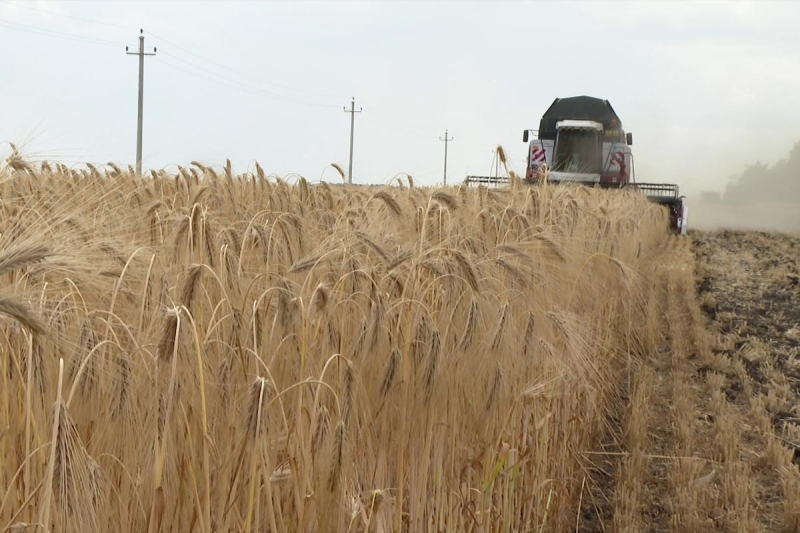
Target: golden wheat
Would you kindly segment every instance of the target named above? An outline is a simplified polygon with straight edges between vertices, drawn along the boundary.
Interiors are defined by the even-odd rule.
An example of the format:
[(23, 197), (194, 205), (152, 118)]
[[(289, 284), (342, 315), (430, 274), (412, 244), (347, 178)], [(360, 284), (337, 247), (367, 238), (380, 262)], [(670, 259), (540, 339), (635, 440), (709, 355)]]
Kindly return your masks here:
[(25, 162), (14, 154), (0, 177), (4, 216), (0, 222), (0, 314), (9, 318), (0, 323), (0, 431), (0, 502), (0, 527), (39, 523), (48, 531), (445, 531), (563, 530), (574, 527), (582, 492), (580, 451), (598, 446), (608, 409), (617, 402), (630, 354), (656, 335), (657, 321), (636, 321), (659, 295), (647, 286), (668, 230), (666, 215), (637, 194), (516, 185), (512, 190), (460, 189), (458, 193), (415, 187), (385, 187), (370, 193), (361, 188), (274, 179), (256, 165), (255, 174), (235, 175), (228, 160), (221, 175), (197, 162), (173, 175), (158, 171), (145, 178), (113, 165), (80, 171)]

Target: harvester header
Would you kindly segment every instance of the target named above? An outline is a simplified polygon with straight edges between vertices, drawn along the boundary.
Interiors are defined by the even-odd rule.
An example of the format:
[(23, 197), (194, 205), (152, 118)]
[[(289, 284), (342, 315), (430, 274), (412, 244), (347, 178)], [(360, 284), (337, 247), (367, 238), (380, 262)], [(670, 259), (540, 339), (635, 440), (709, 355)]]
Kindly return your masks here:
[[(688, 210), (675, 184), (636, 183), (632, 150), (633, 134), (624, 131), (622, 122), (608, 100), (586, 96), (576, 96), (567, 98), (556, 98), (540, 119), (538, 130), (525, 129), (523, 133), (523, 142), (528, 143), (528, 154), (525, 181), (534, 185), (546, 177), (549, 183), (571, 183), (608, 188), (633, 188), (645, 194), (649, 200), (665, 206), (669, 209), (671, 226), (678, 233), (686, 233)], [(468, 176), (466, 182), (471, 183), (502, 183), (502, 178), (479, 176)]]

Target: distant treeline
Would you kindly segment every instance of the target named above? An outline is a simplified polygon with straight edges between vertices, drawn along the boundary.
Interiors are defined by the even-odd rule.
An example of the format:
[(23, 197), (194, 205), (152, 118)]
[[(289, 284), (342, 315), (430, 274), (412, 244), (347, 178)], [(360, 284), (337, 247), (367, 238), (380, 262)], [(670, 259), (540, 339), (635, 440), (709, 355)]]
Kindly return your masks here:
[(795, 202), (800, 201), (800, 141), (792, 149), (787, 159), (783, 159), (771, 166), (758, 162), (748, 167), (727, 185), (721, 197), (722, 202), (734, 204), (773, 202)]

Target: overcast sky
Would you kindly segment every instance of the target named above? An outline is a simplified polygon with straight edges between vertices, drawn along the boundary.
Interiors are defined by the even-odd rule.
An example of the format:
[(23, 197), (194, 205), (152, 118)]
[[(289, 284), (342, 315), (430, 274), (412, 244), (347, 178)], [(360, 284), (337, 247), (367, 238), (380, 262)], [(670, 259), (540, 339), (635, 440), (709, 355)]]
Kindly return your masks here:
[(147, 48), (158, 47), (157, 55), (145, 61), (144, 167), (159, 167), (196, 161), (220, 164), (228, 157), (240, 172), (257, 160), (267, 172), (337, 180), (329, 162), (347, 167), (350, 117), (342, 109), (353, 95), (364, 112), (356, 115), (354, 182), (385, 182), (399, 172), (409, 172), (418, 183), (433, 184), (442, 180), (444, 129), (455, 138), (449, 149), (448, 180), (490, 172), (494, 146), (503, 145), (517, 170), (524, 171), (526, 149), (520, 138), (524, 128), (537, 128), (539, 119), (554, 98), (586, 94), (611, 100), (627, 131), (633, 132), (637, 180), (679, 183), (685, 192), (722, 188), (728, 178), (756, 160), (771, 163), (786, 156), (800, 134), (800, 3), (516, 2), (71, 2), (9, 0), (0, 2), (0, 139), (21, 145), (25, 154), (73, 163), (82, 162), (132, 164), (135, 158), (138, 59), (125, 55), (125, 44), (137, 49), (138, 28), (144, 28)]

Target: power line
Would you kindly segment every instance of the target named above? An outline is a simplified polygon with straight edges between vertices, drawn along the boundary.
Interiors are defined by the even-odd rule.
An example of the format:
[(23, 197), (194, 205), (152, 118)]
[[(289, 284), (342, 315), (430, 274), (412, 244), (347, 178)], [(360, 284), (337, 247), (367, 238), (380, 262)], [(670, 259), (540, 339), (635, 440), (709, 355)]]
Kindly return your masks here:
[(395, 133), (399, 133), (410, 136), (422, 139), (431, 140), (438, 136), (435, 135), (419, 133), (423, 130), (413, 130), (404, 126), (400, 126), (392, 125), (387, 122), (379, 121), (366, 117), (362, 120), (378, 125), (383, 128), (390, 130)]
[[(161, 63), (177, 70), (204, 80), (216, 83), (223, 86), (235, 89), (251, 94), (284, 102), (313, 107), (333, 109), (339, 107), (336, 105), (313, 102), (276, 93), (248, 84), (239, 81), (215, 72), (181, 58), (162, 49), (162, 54), (168, 55), (176, 60), (202, 71), (209, 75), (220, 78), (228, 83), (201, 75), (181, 67), (162, 60)], [(93, 38), (28, 25), (11, 21), (0, 19), (0, 27), (51, 37), (98, 45), (118, 47), (124, 46), (124, 43)]]
[[(162, 50), (162, 53), (169, 56), (178, 61), (208, 74), (250, 90), (263, 96), (271, 97), (288, 102), (292, 102), (315, 107), (334, 108), (338, 108), (338, 106), (308, 101), (277, 93), (271, 92), (255, 86), (248, 84), (239, 81), (215, 72), (194, 63), (185, 60), (174, 54)], [(184, 69), (178, 69), (191, 74), (196, 74)], [(200, 77), (211, 81), (218, 81), (208, 78)], [(236, 89), (241, 87), (232, 86)], [(173, 65), (174, 68), (179, 68)]]
[[(397, 119), (391, 116), (381, 112), (372, 111), (372, 114), (382, 117), (386, 120), (404, 128), (410, 132), (419, 132), (424, 131), (417, 127)], [(418, 135), (426, 138), (431, 139), (435, 137), (434, 135), (426, 134), (419, 133)]]
[(65, 18), (111, 27), (130, 30), (140, 29), (133, 26), (131, 26), (99, 21), (86, 18), (73, 16), (42, 9), (9, 1), (10, 0), (0, 0), (4, 4), (12, 6), (42, 13), (59, 17)]
[[(339, 98), (344, 95), (336, 95), (326, 94), (290, 86), (279, 84), (261, 79), (206, 58), (196, 53), (166, 39), (152, 32), (148, 32), (149, 35), (163, 42), (196, 58), (226, 70), (262, 83), (285, 89), (327, 98)], [(0, 3), (4, 3), (11, 6), (18, 7), (45, 14), (104, 26), (125, 29), (140, 29), (135, 27), (64, 14), (20, 4), (6, 0), (0, 0)], [(99, 45), (102, 40), (89, 38), (82, 38), (73, 34), (72, 36), (86, 41), (95, 40)], [(110, 41), (105, 41), (106, 44), (118, 46), (122, 43), (114, 43)], [(40, 30), (43, 31), (52, 31), (55, 33), (61, 33), (54, 30)], [(181, 59), (173, 54), (169, 54), (177, 59)], [(192, 65), (196, 68), (202, 69), (202, 67)], [(5, 21), (12, 24), (19, 24), (9, 21)], [(331, 108), (339, 106), (331, 105)], [(182, 60), (190, 64), (188, 61)], [(212, 73), (214, 75), (222, 76)]]
[[(0, 18), (0, 26), (30, 33), (91, 44), (118, 47), (124, 46), (124, 43), (93, 38), (38, 27), (6, 20)], [(312, 102), (272, 92), (244, 83), (214, 72), (162, 50), (162, 52), (180, 61), (209, 74), (223, 79), (231, 83), (246, 87), (253, 93), (287, 102), (316, 107), (320, 107), (333, 109), (338, 107), (337, 105)], [(193, 75), (197, 74), (170, 64), (174, 68)], [(216, 80), (199, 76), (201, 79), (221, 83)], [(231, 85), (222, 83), (229, 87), (240, 88)], [(46, 13), (50, 12), (38, 10)]]
[(158, 63), (198, 78), (202, 80), (207, 81), (247, 93), (284, 102), (310, 106), (331, 108), (335, 106), (316, 104), (296, 100), (289, 97), (270, 95), (264, 93), (261, 89), (253, 88), (250, 86), (242, 86), (237, 82), (233, 82), (239, 85), (228, 83), (202, 75), (169, 62), (162, 59)]
[[(270, 91), (229, 77), (182, 58), (163, 49), (161, 53), (206, 74), (205, 76), (163, 60), (158, 61), (169, 67), (201, 79), (257, 96), (300, 105), (331, 109), (338, 106), (305, 100)], [(76, 34), (43, 28), (0, 18), (0, 27), (41, 35), (90, 44), (96, 44), (106, 46), (125, 46), (121, 42), (82, 36)], [(337, 95), (329, 95), (267, 81), (206, 58), (158, 35), (148, 32), (153, 37), (205, 62), (231, 72), (266, 84), (285, 89), (325, 97), (333, 97)], [(58, 13), (5, 0), (0, 0), (4, 4), (59, 17), (115, 28), (132, 29), (132, 26), (118, 24)], [(422, 138), (431, 139), (432, 135), (421, 133), (421, 130), (381, 112), (373, 112), (378, 116), (401, 127), (407, 134)], [(349, 180), (352, 180), (352, 168), (354, 125), (354, 116), (356, 112), (353, 100), (350, 110), (344, 109), (351, 114), (351, 135)], [(141, 117), (140, 115), (137, 136), (137, 165), (141, 166)], [(143, 37), (140, 37), (140, 52), (135, 52), (131, 55), (139, 55), (143, 48)], [(140, 85), (143, 85), (143, 72), (140, 72)], [(380, 121), (366, 119), (370, 122), (381, 124)], [(447, 141), (444, 150), (447, 152)], [(139, 93), (143, 92), (142, 86)]]
[[(216, 83), (222, 86), (231, 88), (250, 94), (261, 96), (264, 96), (257, 91), (247, 89), (204, 76), (164, 60), (160, 59), (158, 63), (179, 71), (190, 75), (205, 81)], [(162, 54), (166, 53), (162, 49)]]
[[(338, 106), (314, 103), (292, 98), (274, 93), (270, 93), (256, 87), (244, 84), (240, 82), (223, 77), (231, 82), (226, 82), (197, 73), (165, 60), (160, 59), (158, 63), (205, 81), (211, 82), (221, 86), (233, 89), (249, 94), (265, 98), (303, 106), (325, 108), (338, 108)], [(208, 74), (215, 76), (221, 76), (210, 71), (204, 71)], [(163, 49), (161, 54), (167, 54)], [(177, 59), (174, 55), (170, 56)]]
[(144, 60), (145, 56), (154, 56), (156, 51), (155, 47), (153, 53), (145, 53), (144, 44), (144, 39), (143, 30), (140, 29), (139, 44), (139, 51), (134, 53), (128, 52), (128, 48), (126, 45), (126, 55), (137, 55), (139, 58), (139, 72), (138, 95), (138, 110), (137, 133), (136, 171), (138, 175), (142, 176), (142, 147), (143, 125), (143, 106), (144, 72)]
[(148, 32), (148, 34), (179, 50), (196, 58), (218, 67), (239, 75), (244, 76), (258, 82), (280, 88), (304, 93), (325, 98), (339, 98), (343, 95), (337, 95), (325, 94), (300, 88), (280, 84), (261, 79), (248, 73), (237, 70), (225, 65), (206, 58), (194, 52), (172, 42), (152, 32)]
[(4, 19), (0, 19), (0, 24), (7, 28), (46, 36), (100, 45), (117, 47), (124, 46), (124, 43), (82, 36), (75, 34), (42, 28), (21, 23), (11, 21)]

